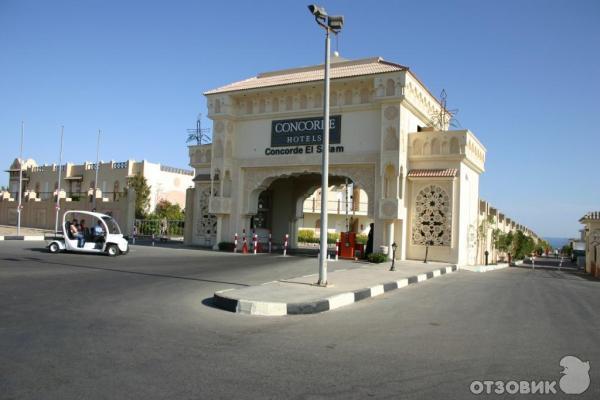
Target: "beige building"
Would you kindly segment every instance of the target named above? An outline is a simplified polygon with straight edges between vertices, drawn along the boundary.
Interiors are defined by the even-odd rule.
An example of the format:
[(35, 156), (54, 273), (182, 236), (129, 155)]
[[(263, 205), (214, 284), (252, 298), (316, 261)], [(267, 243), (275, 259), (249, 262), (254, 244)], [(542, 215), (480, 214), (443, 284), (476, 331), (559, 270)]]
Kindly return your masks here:
[[(448, 117), (438, 101), (407, 67), (378, 58), (349, 61), (335, 58), (331, 67), (331, 110), (330, 183), (332, 187), (344, 184), (347, 178), (365, 196), (366, 216), (375, 223), (374, 248), (398, 244), (397, 259), (423, 259), (427, 247), (430, 259), (466, 265), (476, 263), (476, 234), (479, 204), (479, 176), (484, 170), (486, 149), (469, 130), (448, 131)], [(320, 187), (323, 92), (323, 65), (265, 73), (206, 92), (209, 118), (213, 119), (213, 144), (189, 147), (190, 165), (196, 169), (195, 188), (188, 191), (186, 221), (186, 243), (216, 246), (220, 242), (231, 242), (235, 234), (254, 227), (270, 230), (276, 242), (287, 233), (292, 247), (297, 245), (297, 231), (307, 217), (306, 200)]]
[[(145, 161), (140, 162), (130, 160), (122, 162), (101, 162), (98, 173), (97, 198), (102, 198), (108, 201), (115, 201), (122, 196), (128, 184), (128, 179), (139, 173), (146, 178), (151, 190), (149, 211), (153, 211), (158, 201), (163, 199), (180, 205), (185, 208), (185, 193), (186, 189), (193, 186), (193, 171), (170, 167)], [(23, 162), (22, 192), (24, 197), (45, 200), (55, 198), (58, 186), (58, 166), (54, 164), (38, 166), (34, 160), (29, 159)], [(95, 174), (95, 163), (86, 162), (82, 164), (67, 163), (62, 166), (61, 198), (66, 198), (75, 201), (93, 198)], [(7, 171), (9, 175), (9, 190), (11, 198), (18, 198), (20, 161), (16, 158)]]
[(586, 262), (585, 267), (586, 272), (592, 275), (592, 276), (600, 278), (600, 211), (596, 211), (594, 212), (589, 212), (580, 219), (579, 222), (585, 225), (584, 231), (585, 251), (585, 258)]
[(495, 207), (494, 207), (484, 200), (480, 200), (479, 205), (479, 213), (477, 229), (476, 233), (477, 237), (477, 259), (479, 264), (484, 264), (486, 250), (488, 253), (488, 263), (495, 263), (502, 260), (506, 261), (506, 255), (499, 253), (494, 245), (494, 232), (496, 231), (504, 234), (521, 230), (525, 236), (532, 237), (536, 244), (541, 238), (532, 230), (526, 226), (519, 224), (507, 217)]
[[(359, 190), (365, 219), (374, 221), (374, 248), (398, 244), (397, 259), (422, 259), (428, 250), (429, 259), (467, 265), (477, 264), (477, 229), (479, 221), (479, 177), (484, 171), (486, 149), (469, 130), (447, 130), (449, 117), (438, 101), (407, 67), (377, 57), (350, 61), (334, 57), (331, 64), (330, 173), (330, 191), (349, 181), (355, 190)], [(217, 246), (218, 242), (231, 242), (235, 233), (254, 228), (268, 229), (276, 242), (287, 233), (292, 247), (297, 246), (297, 229), (314, 223), (308, 221), (318, 208), (311, 205), (311, 197), (320, 186), (323, 92), (323, 65), (317, 65), (265, 73), (206, 92), (209, 118), (213, 119), (213, 143), (189, 147), (190, 165), (196, 169), (195, 187), (187, 191), (186, 243)]]

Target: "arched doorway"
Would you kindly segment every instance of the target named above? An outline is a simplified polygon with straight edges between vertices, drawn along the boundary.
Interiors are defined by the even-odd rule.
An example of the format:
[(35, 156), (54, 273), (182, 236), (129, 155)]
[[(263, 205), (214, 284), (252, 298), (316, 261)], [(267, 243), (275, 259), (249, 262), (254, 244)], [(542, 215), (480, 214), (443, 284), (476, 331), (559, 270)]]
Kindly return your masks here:
[[(250, 201), (254, 201), (248, 214), (250, 218), (250, 229), (265, 230), (271, 233), (275, 244), (281, 242), (285, 234), (289, 235), (290, 247), (297, 247), (298, 232), (302, 229), (312, 230), (317, 237), (321, 230), (315, 225), (321, 218), (321, 174), (311, 172), (302, 172), (283, 176), (267, 178), (251, 195)], [(356, 228), (361, 225), (358, 221), (362, 218), (362, 225), (368, 227), (371, 218), (368, 194), (365, 190), (361, 190), (351, 177), (336, 174), (329, 177), (328, 204), (328, 233), (337, 233), (350, 229)], [(353, 197), (360, 192), (358, 201), (354, 202)]]

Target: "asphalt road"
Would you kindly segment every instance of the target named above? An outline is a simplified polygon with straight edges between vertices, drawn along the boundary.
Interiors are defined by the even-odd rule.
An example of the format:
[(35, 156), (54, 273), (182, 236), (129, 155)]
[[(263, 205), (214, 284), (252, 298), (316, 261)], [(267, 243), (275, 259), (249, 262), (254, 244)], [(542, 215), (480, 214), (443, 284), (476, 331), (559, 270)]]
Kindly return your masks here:
[[(0, 242), (0, 399), (257, 399), (386, 398), (443, 399), (483, 398), (469, 393), (472, 380), (559, 380), (559, 360), (569, 354), (590, 362), (591, 387), (583, 395), (572, 398), (599, 398), (600, 387), (600, 283), (569, 272), (514, 267), (486, 273), (460, 272), (398, 290), (331, 312), (309, 316), (263, 317), (237, 315), (213, 308), (209, 302), (214, 290), (253, 284), (315, 272), (315, 260), (297, 257), (240, 256), (190, 249), (135, 247), (129, 255), (112, 259), (104, 256), (68, 254), (51, 255), (40, 251), (33, 242)], [(559, 394), (547, 398), (567, 397)]]

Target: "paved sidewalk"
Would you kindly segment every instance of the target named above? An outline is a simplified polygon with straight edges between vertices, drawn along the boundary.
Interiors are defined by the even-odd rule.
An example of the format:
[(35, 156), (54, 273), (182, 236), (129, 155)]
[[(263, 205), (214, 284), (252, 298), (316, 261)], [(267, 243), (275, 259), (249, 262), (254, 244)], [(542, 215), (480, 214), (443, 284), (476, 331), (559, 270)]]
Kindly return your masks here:
[(440, 263), (424, 263), (416, 261), (396, 261), (396, 271), (389, 271), (390, 263), (374, 264), (345, 261), (339, 261), (335, 264), (346, 263), (335, 266), (349, 269), (339, 269), (328, 274), (329, 285), (325, 287), (317, 286), (318, 274), (314, 274), (296, 278), (269, 282), (257, 286), (219, 291), (214, 294), (215, 306), (229, 311), (246, 314), (279, 316), (293, 314), (312, 314), (331, 310), (393, 290), (434, 278), (456, 271), (457, 267), (450, 264)]
[(33, 228), (21, 227), (19, 236), (17, 236), (17, 227), (15, 226), (0, 225), (0, 240), (44, 240), (44, 236), (53, 232), (48, 230)]

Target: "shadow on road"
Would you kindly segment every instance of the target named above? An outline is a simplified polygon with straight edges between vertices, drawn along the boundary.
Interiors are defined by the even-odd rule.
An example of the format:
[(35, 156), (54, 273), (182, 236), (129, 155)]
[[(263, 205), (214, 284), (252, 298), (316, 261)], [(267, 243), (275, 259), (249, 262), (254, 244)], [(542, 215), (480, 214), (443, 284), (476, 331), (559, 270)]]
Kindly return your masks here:
[(211, 283), (214, 283), (231, 285), (247, 287), (251, 285), (240, 283), (214, 280), (197, 278), (188, 277), (166, 274), (144, 272), (123, 270), (121, 269), (100, 267), (80, 265), (39, 259), (35, 257), (23, 257), (21, 258), (2, 258), (1, 260), (16, 262), (30, 261), (37, 262), (41, 264), (46, 264), (65, 267), (88, 269), (130, 274), (140, 275), (154, 277), (187, 280)]

